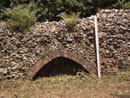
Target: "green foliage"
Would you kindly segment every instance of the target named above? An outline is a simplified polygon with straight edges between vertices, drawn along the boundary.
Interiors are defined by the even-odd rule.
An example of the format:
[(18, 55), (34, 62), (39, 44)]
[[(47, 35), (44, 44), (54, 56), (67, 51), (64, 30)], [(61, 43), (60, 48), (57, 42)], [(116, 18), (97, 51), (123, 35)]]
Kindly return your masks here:
[(124, 10), (125, 9), (130, 9), (130, 1), (126, 3), (123, 5)]
[(117, 2), (111, 6), (114, 8), (118, 8), (116, 9), (124, 8), (125, 2), (125, 0), (117, 0)]
[(55, 16), (57, 16), (57, 15), (63, 12), (67, 13), (68, 14), (81, 12), (81, 16), (84, 16), (89, 14), (92, 12), (90, 11), (93, 7), (91, 5), (88, 1), (89, 0), (78, 1), (80, 0), (51, 0), (45, 1), (47, 0), (37, 0), (35, 3), (37, 7), (38, 11), (36, 12), (40, 15), (39, 16), (38, 20), (40, 21), (47, 20), (45, 19), (50, 20), (59, 20), (60, 18)]
[(62, 13), (60, 16), (64, 21), (66, 24), (67, 25), (75, 25), (77, 22), (79, 18), (79, 14), (80, 16), (79, 12), (78, 14), (72, 13), (69, 15), (65, 13)]
[(42, 54), (42, 57), (45, 57), (46, 55), (46, 53), (44, 51)]
[(97, 12), (104, 8), (110, 8), (114, 7), (114, 3), (116, 5), (120, 5), (119, 8), (124, 8), (124, 6), (127, 2), (128, 4), (127, 0), (122, 1), (123, 3), (118, 2), (121, 0), (101, 0), (103, 1), (92, 0), (92, 2), (89, 1), (91, 0), (81, 0), (83, 1), (79, 0), (35, 0), (35, 3), (34, 1), (37, 10), (37, 14), (39, 17), (38, 16), (38, 21), (53, 20), (59, 20), (60, 18), (56, 16), (63, 12), (64, 12), (69, 15), (72, 13), (76, 13), (80, 12), (80, 16), (83, 17), (89, 16), (96, 13)]
[(8, 8), (13, 8), (18, 5), (28, 4), (32, 3), (32, 9), (36, 11), (36, 15), (38, 16), (38, 21), (53, 20), (59, 20), (60, 18), (55, 16), (63, 12), (64, 12), (70, 15), (72, 13), (82, 12), (80, 14), (81, 17), (86, 17), (91, 15), (94, 14), (102, 9), (106, 8), (110, 8), (125, 9), (129, 9), (130, 7), (130, 1), (128, 0), (100, 0), (102, 1), (94, 0), (0, 0), (0, 20), (6, 18), (6, 16), (4, 12), (1, 10)]
[(29, 4), (31, 2), (33, 2), (33, 0), (0, 0), (0, 21), (5, 19), (6, 17), (7, 19), (6, 14), (3, 10), (7, 9), (8, 8), (14, 8), (18, 5)]
[(45, 57), (47, 52), (48, 51), (50, 47), (49, 46), (45, 47), (45, 48), (41, 55), (43, 57)]
[(10, 5), (10, 1), (8, 0), (0, 0), (0, 8), (4, 8), (9, 6)]
[(5, 13), (2, 11), (1, 10), (0, 17), (0, 21), (5, 17)]
[(83, 48), (88, 49), (89, 49), (89, 46), (87, 45), (82, 45)]
[(122, 60), (121, 62), (124, 66), (128, 64), (128, 61), (126, 60)]
[(130, 7), (130, 1), (126, 3), (125, 4), (125, 0), (118, 0), (118, 2), (114, 5), (112, 6), (115, 8), (121, 9), (119, 8), (125, 9), (129, 9)]
[(121, 70), (125, 71), (130, 70), (129, 61), (126, 59), (122, 60), (121, 59), (121, 63), (122, 65), (120, 69)]
[(19, 31), (24, 32), (30, 29), (28, 28), (33, 24), (35, 23), (36, 19), (35, 12), (30, 10), (30, 8), (25, 6), (26, 5), (20, 5), (22, 6), (18, 6), (12, 9), (8, 9), (6, 10), (6, 14), (8, 17), (9, 18), (7, 22), (7, 28), (8, 26), (11, 30), (15, 30)]

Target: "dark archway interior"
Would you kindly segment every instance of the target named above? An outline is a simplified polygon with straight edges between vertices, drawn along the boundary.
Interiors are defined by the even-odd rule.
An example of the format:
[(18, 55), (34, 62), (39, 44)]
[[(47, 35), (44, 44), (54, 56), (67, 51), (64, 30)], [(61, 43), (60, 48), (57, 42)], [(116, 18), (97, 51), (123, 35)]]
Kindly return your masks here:
[(83, 71), (87, 73), (89, 72), (87, 71), (78, 63), (70, 59), (63, 57), (58, 57), (52, 60), (41, 68), (37, 74), (35, 75), (34, 79), (36, 79), (40, 77), (47, 77), (61, 75), (75, 75), (78, 73), (76, 72)]

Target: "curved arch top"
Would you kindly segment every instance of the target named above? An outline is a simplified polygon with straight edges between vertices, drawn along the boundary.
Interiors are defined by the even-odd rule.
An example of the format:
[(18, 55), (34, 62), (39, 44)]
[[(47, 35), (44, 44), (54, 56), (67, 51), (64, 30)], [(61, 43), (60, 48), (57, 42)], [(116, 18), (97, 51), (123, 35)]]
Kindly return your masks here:
[(95, 74), (96, 72), (94, 68), (95, 64), (94, 66), (94, 63), (91, 62), (87, 59), (80, 55), (79, 55), (76, 53), (64, 50), (54, 50), (56, 51), (52, 51), (48, 53), (45, 57), (41, 57), (39, 61), (33, 66), (32, 66), (27, 74), (27, 78), (29, 79), (33, 79), (34, 77), (44, 65), (48, 63), (52, 60), (58, 57), (62, 57), (70, 59), (78, 63), (90, 73), (90, 74), (93, 73)]

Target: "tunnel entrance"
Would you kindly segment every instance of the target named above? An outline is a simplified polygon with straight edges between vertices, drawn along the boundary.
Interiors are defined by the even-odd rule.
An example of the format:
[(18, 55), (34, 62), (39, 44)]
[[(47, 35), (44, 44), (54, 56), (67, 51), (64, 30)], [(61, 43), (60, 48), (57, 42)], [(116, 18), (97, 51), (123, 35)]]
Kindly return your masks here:
[(54, 59), (49, 62), (42, 67), (37, 73), (34, 77), (33, 79), (36, 79), (42, 77), (47, 77), (61, 75), (76, 75), (77, 73), (78, 72), (83, 71), (87, 73), (89, 72), (85, 70), (87, 69), (84, 68), (78, 63), (70, 59), (63, 57), (58, 57)]

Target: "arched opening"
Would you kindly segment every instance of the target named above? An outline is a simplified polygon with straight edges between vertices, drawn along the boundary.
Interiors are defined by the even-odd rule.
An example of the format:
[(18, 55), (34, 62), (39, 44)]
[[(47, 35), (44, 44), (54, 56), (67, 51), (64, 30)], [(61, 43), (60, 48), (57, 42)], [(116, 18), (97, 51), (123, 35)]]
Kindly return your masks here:
[(58, 57), (52, 60), (46, 64), (37, 72), (33, 78), (34, 79), (36, 79), (40, 77), (47, 77), (61, 75), (76, 75), (77, 73), (78, 72), (83, 71), (87, 73), (89, 72), (83, 68), (82, 65), (81, 65), (78, 63), (68, 58), (62, 57)]

